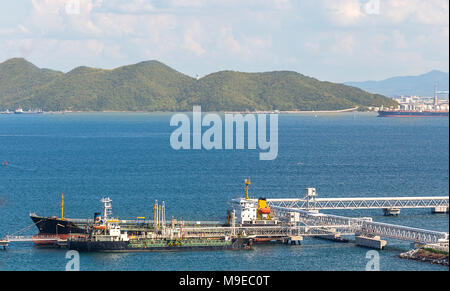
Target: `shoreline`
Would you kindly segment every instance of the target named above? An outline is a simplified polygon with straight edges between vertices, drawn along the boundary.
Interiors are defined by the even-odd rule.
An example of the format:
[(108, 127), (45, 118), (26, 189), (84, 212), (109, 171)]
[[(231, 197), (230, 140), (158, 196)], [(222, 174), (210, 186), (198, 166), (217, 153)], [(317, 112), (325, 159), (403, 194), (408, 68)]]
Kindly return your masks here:
[(276, 110), (272, 111), (255, 111), (251, 112), (247, 111), (219, 111), (223, 113), (244, 114), (242, 113), (249, 114), (271, 114), (275, 113), (280, 114), (316, 114), (318, 113), (323, 114), (344, 113), (353, 112), (357, 112), (357, 111), (359, 107), (353, 107), (355, 108), (351, 108), (339, 110), (329, 110), (309, 111), (280, 111)]
[[(276, 110), (258, 111), (206, 111), (202, 113), (210, 113), (233, 114), (329, 114), (344, 113), (359, 112), (357, 107), (354, 108), (351, 108), (339, 110), (331, 110), (309, 111), (280, 111)], [(174, 113), (188, 113), (193, 111), (133, 111), (107, 110), (102, 111), (45, 111), (40, 114), (60, 114), (83, 113)], [(14, 115), (14, 112), (0, 112), (1, 115)], [(38, 115), (31, 113), (29, 114), (23, 114), (26, 115)], [(368, 113), (373, 111), (366, 111), (363, 113)]]
[(396, 256), (402, 259), (412, 260), (421, 262), (425, 262), (431, 264), (439, 265), (449, 267), (449, 258), (447, 253), (447, 255), (434, 252), (424, 249), (420, 248), (422, 249), (415, 249), (404, 253), (398, 254), (400, 255)]

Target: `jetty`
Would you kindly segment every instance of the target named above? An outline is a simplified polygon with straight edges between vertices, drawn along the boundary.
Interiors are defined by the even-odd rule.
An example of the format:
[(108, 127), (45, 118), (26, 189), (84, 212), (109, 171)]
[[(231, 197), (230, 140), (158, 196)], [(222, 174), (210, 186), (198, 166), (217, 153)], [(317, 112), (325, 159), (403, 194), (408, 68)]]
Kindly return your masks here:
[[(227, 210), (228, 222), (210, 221), (187, 221), (172, 219), (166, 221), (164, 201), (161, 205), (156, 200), (153, 206), (153, 218), (138, 217), (134, 220), (120, 220), (112, 217), (112, 200), (106, 197), (101, 200), (103, 204), (103, 215), (96, 213), (94, 219), (63, 219), (63, 207), (59, 223), (70, 223), (78, 227), (80, 233), (41, 234), (30, 236), (10, 235), (1, 240), (0, 245), (5, 249), (11, 242), (31, 242), (59, 247), (66, 247), (94, 236), (103, 239), (120, 242), (120, 246), (127, 250), (133, 245), (138, 245), (145, 250), (145, 244), (153, 244), (153, 249), (156, 241), (163, 248), (170, 249), (190, 243), (200, 241), (207, 246), (212, 241), (246, 239), (253, 243), (281, 242), (290, 245), (300, 245), (305, 237), (321, 238), (341, 242), (350, 241), (342, 236), (353, 236), (356, 245), (383, 250), (388, 243), (388, 238), (409, 242), (413, 247), (429, 245), (448, 248), (449, 238), (448, 232), (430, 230), (374, 221), (372, 217), (349, 217), (322, 213), (327, 210), (370, 209), (380, 209), (387, 215), (399, 215), (401, 209), (431, 209), (433, 213), (448, 213), (449, 205), (449, 196), (350, 198), (318, 198), (315, 188), (307, 188), (303, 198), (268, 199), (264, 198), (255, 199), (249, 197), (248, 187), (251, 183), (249, 179), (245, 181), (245, 196), (231, 200), (231, 208)], [(49, 221), (58, 219), (52, 216)]]

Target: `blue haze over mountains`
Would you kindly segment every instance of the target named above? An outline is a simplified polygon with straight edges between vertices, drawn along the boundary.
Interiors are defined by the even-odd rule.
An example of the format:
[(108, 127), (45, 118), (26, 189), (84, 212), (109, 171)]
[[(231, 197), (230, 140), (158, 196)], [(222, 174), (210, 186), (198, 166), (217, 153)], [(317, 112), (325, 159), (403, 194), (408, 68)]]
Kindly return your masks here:
[[(449, 74), (438, 70), (434, 70), (424, 74), (415, 76), (402, 76), (394, 77), (379, 81), (349, 82), (343, 83), (346, 85), (353, 86), (362, 89), (371, 93), (376, 93), (391, 97), (405, 95), (414, 96), (412, 95), (421, 96), (434, 96), (434, 87), (436, 83), (438, 86), (438, 91), (449, 91)], [(448, 95), (440, 95), (442, 96), (448, 97)]]

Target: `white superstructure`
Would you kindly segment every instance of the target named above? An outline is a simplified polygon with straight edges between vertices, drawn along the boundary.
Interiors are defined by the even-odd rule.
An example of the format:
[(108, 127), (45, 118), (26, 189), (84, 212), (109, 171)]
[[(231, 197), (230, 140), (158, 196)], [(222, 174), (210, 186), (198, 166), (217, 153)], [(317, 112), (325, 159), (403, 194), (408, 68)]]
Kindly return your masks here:
[(245, 224), (254, 222), (257, 218), (257, 203), (246, 199), (244, 198), (237, 198), (239, 199), (234, 199), (232, 200), (233, 208), (235, 211), (236, 219), (236, 223), (241, 224)]

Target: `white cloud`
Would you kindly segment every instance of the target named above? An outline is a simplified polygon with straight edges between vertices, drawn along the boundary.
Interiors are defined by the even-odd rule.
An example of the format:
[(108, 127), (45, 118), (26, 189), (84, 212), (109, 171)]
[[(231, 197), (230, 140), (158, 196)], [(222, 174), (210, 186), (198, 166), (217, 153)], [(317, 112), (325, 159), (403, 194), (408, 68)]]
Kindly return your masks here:
[(127, 3), (120, 3), (119, 6), (122, 11), (126, 13), (135, 13), (140, 12), (138, 13), (147, 12), (152, 12), (156, 11), (155, 7), (150, 3), (144, 0), (133, 0), (131, 1), (129, 0), (125, 2)]
[(14, 34), (15, 30), (13, 29), (8, 28), (6, 29), (0, 29), (0, 36), (10, 36)]
[(449, 37), (449, 26), (445, 26), (442, 30), (442, 36), (448, 43)]
[(233, 53), (238, 54), (242, 53), (243, 54), (250, 54), (250, 52), (247, 48), (243, 47), (235, 37), (233, 33), (233, 29), (232, 27), (228, 25), (229, 26), (222, 26), (220, 33), (220, 49), (226, 51), (230, 51)]
[(355, 47), (357, 43), (354, 35), (350, 34), (351, 35), (341, 34), (343, 33), (338, 33), (334, 35), (334, 43), (330, 48), (334, 55), (340, 55), (344, 54), (349, 55), (353, 55), (355, 48)]
[(361, 2), (358, 0), (324, 0), (323, 5), (331, 22), (338, 25), (343, 25), (343, 26), (356, 24), (364, 15), (361, 10)]
[[(180, 71), (194, 71), (204, 75), (218, 69), (263, 70), (290, 69), (305, 73), (309, 71), (333, 80), (333, 65), (337, 68), (347, 67), (346, 73), (338, 72), (335, 78), (354, 79), (363, 75), (355, 69), (363, 66), (385, 76), (391, 71), (387, 69), (394, 64), (409, 71), (422, 66), (428, 68), (440, 63), (436, 69), (448, 68), (449, 10), (448, 0), (380, 0), (380, 13), (375, 15), (365, 12), (364, 4), (368, 0), (244, 0), (80, 0), (80, 14), (67, 14), (65, 10), (65, 0), (30, 0), (30, 11), (22, 19), (7, 26), (0, 26), (0, 57), (23, 55), (51, 64), (56, 64), (55, 68), (92, 63), (101, 66), (121, 65), (149, 59), (173, 62)], [(405, 62), (405, 56), (411, 59)]]
[(99, 34), (101, 31), (94, 23), (91, 18), (91, 11), (98, 6), (100, 2), (93, 2), (93, 0), (78, 0), (80, 4), (77, 6), (79, 13), (67, 13), (66, 6), (67, 1), (55, 0), (32, 0), (33, 9), (29, 18), (25, 24), (32, 32), (45, 35), (64, 34), (74, 33), (93, 34)]
[(102, 13), (123, 14), (142, 14), (156, 12), (158, 9), (154, 6), (150, 0), (108, 0), (104, 1), (98, 1), (94, 3), (94, 9), (96, 13)]
[(394, 23), (410, 22), (428, 25), (448, 25), (449, 21), (449, 0), (389, 0), (382, 2), (381, 6), (382, 12), (382, 16)]
[(287, 10), (292, 8), (292, 4), (291, 0), (271, 0), (273, 1), (273, 5), (275, 9), (283, 10)]
[(203, 30), (199, 22), (197, 21), (193, 21), (190, 26), (186, 29), (184, 36), (184, 47), (190, 51), (194, 52), (198, 56), (202, 55), (206, 53), (206, 51), (202, 46), (200, 42), (203, 38)]
[(398, 30), (394, 30), (392, 33), (392, 35), (394, 46), (397, 50), (398, 49), (402, 50), (407, 48), (408, 47), (408, 43), (405, 38), (405, 35), (403, 34)]
[(306, 51), (310, 51), (314, 53), (318, 53), (320, 49), (320, 44), (316, 42), (312, 42), (306, 41), (308, 42), (305, 42), (303, 46), (308, 50)]
[(201, 7), (207, 4), (207, 1), (203, 0), (169, 0), (170, 4), (171, 7), (178, 8), (197, 7), (195, 8)]
[[(449, 21), (449, 0), (369, 0), (365, 1), (361, 0), (322, 0), (322, 5), (330, 22), (338, 26), (383, 25), (390, 24), (413, 23), (428, 25), (448, 25)], [(376, 13), (368, 13), (367, 9), (367, 5), (373, 2), (369, 1), (380, 1), (375, 3), (379, 3), (379, 11)]]

